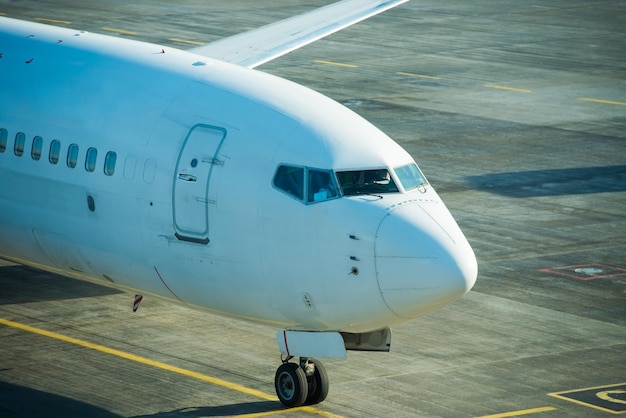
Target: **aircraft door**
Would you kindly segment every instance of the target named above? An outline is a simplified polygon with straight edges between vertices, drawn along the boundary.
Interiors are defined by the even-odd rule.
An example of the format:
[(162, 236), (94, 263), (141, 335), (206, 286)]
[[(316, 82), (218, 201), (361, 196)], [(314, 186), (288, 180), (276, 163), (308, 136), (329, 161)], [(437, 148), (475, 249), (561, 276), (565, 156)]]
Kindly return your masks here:
[(209, 240), (208, 197), (210, 178), (214, 167), (222, 163), (215, 158), (226, 135), (226, 130), (206, 125), (196, 125), (190, 131), (181, 149), (176, 167), (173, 190), (173, 211), (175, 235), (179, 240), (203, 244), (208, 244)]

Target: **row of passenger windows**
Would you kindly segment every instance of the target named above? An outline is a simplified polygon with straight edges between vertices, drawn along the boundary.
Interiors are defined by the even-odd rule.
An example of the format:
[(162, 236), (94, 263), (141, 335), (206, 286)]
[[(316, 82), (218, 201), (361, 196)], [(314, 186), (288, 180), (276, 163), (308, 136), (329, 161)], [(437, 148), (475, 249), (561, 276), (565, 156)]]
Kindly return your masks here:
[[(32, 159), (36, 161), (40, 160), (46, 151), (48, 160), (51, 164), (58, 164), (61, 158), (61, 142), (56, 139), (51, 141), (48, 148), (44, 150), (44, 139), (40, 136), (35, 136), (32, 141), (32, 145), (30, 154)], [(87, 172), (94, 172), (96, 168), (98, 149), (91, 147), (86, 150), (84, 167)], [(67, 148), (67, 152), (65, 160), (66, 164), (69, 168), (74, 168), (78, 165), (79, 147), (77, 144), (70, 144)], [(117, 154), (110, 150), (106, 155), (104, 161), (103, 171), (105, 175), (110, 176), (114, 175), (117, 158)], [(16, 156), (23, 157), (27, 143), (25, 134), (22, 132), (17, 132), (13, 146), (13, 151)], [(8, 132), (5, 128), (0, 128), (0, 153), (4, 153), (7, 149), (8, 145)]]

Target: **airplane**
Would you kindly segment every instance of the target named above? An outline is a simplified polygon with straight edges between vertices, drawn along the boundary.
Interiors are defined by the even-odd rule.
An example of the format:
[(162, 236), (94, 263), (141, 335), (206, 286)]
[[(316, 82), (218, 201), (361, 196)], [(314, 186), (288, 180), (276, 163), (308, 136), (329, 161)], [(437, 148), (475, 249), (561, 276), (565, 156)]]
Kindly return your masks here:
[(253, 30), (185, 51), (169, 47), (0, 16), (0, 258), (71, 277), (177, 301), (223, 315), (273, 326), (282, 358), (273, 381), (278, 399), (287, 407), (317, 404), (327, 398), (330, 381), (320, 358), (347, 358), (347, 350), (390, 351), (391, 327), (434, 311), (465, 295), (476, 282), (478, 267), (473, 250), (447, 207), (409, 154), (382, 131), (346, 107), (313, 90), (254, 68), (353, 24), (401, 4), (407, 0), (344, 0)]

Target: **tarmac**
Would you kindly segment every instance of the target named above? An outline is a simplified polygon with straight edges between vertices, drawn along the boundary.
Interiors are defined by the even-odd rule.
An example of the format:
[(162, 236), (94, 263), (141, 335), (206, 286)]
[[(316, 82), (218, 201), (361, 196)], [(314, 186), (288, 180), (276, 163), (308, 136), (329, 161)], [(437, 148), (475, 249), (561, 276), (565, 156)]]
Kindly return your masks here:
[[(273, 329), (225, 318), (166, 301), (146, 298), (133, 314), (133, 294), (0, 261), (0, 417), (137, 417), (277, 416), (300, 417), (606, 417), (626, 413), (626, 33), (626, 2), (607, 0), (588, 1), (414, 0), (258, 68), (319, 90), (364, 116), (408, 149), (451, 210), (475, 250), (479, 264), (478, 283), (466, 297), (426, 317), (394, 328), (391, 353), (350, 353), (347, 360), (325, 360), (331, 384), (328, 400), (315, 406), (286, 411), (274, 396), (273, 377), (280, 360)], [(39, 0), (24, 2), (0, 0), (0, 14), (185, 49), (313, 9), (330, 1), (153, 1)]]

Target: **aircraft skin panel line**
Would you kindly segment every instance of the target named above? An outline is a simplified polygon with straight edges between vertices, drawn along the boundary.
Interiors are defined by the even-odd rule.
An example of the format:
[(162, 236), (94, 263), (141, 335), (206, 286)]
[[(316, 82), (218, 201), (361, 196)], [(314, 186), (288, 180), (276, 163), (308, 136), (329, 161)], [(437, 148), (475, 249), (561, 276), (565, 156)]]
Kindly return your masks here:
[[(4, 80), (0, 110), (0, 257), (55, 273), (179, 301), (209, 311), (278, 328), (277, 341), (283, 357), (275, 377), (276, 394), (286, 407), (322, 402), (329, 391), (325, 368), (314, 357), (345, 358), (347, 349), (389, 351), (391, 336), (389, 328), (439, 309), (468, 293), (477, 279), (477, 263), (473, 250), (439, 195), (428, 182), (411, 155), (386, 134), (348, 108), (311, 89), (266, 73), (174, 48), (0, 17), (0, 80)], [(337, 3), (346, 9), (358, 4), (390, 7), (397, 2), (349, 2)], [(339, 10), (332, 5), (321, 16)], [(371, 13), (355, 8), (359, 17)]]
[(253, 68), (286, 54), (361, 21), (407, 2), (408, 0), (344, 0), (314, 10), (310, 12), (289, 18), (255, 29), (188, 50), (197, 54), (240, 65), (249, 68)]

